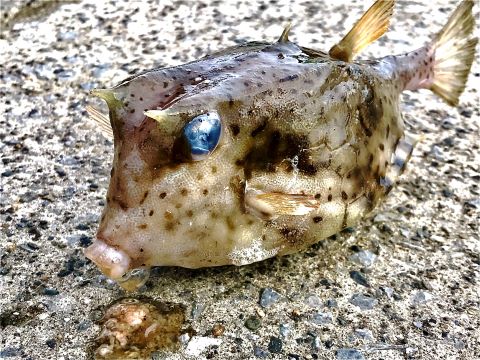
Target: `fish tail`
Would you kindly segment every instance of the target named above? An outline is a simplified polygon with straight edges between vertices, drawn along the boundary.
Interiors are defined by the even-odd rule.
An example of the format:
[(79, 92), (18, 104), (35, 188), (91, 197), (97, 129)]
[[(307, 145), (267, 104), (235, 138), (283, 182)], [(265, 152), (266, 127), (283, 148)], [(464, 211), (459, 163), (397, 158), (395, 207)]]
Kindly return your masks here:
[(478, 38), (469, 38), (474, 28), (474, 20), (472, 12), (473, 1), (466, 0), (461, 3), (451, 16), (446, 24), (430, 43), (421, 48), (402, 56), (397, 57), (396, 61), (400, 64), (400, 78), (403, 83), (403, 90), (416, 90), (422, 88), (430, 89), (450, 105), (457, 105), (461, 94), (465, 88), (468, 76), (474, 57)]
[(469, 39), (474, 27), (474, 18), (472, 14), (472, 7), (475, 2), (467, 0), (462, 2), (450, 17), (447, 23), (437, 35), (430, 45), (430, 48), (433, 53), (433, 81), (429, 89), (451, 105), (457, 105), (461, 94), (464, 90), (474, 57), (478, 38)]

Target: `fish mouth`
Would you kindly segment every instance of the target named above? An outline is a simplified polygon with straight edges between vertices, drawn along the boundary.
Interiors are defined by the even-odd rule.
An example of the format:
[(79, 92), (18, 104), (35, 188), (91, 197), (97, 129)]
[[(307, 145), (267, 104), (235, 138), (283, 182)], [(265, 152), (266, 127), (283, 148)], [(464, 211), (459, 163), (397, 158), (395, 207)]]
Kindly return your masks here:
[(84, 250), (84, 255), (96, 264), (105, 275), (112, 279), (118, 280), (129, 270), (131, 262), (130, 256), (125, 252), (109, 245), (100, 238), (97, 238), (89, 247)]

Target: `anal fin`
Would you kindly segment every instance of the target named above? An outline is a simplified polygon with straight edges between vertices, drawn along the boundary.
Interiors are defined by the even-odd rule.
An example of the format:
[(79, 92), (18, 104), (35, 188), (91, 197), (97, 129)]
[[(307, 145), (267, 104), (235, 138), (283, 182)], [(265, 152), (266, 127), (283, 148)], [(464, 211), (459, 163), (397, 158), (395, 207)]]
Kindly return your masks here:
[(399, 140), (397, 145), (392, 154), (391, 158), (390, 165), (384, 178), (380, 179), (380, 184), (385, 187), (386, 193), (390, 191), (394, 183), (398, 178), (404, 171), (409, 160), (410, 160), (413, 150), (415, 146), (421, 139), (421, 137), (408, 134), (405, 134), (405, 136)]
[(330, 49), (329, 54), (332, 58), (343, 61), (349, 62), (366, 47), (380, 37), (387, 31), (392, 14), (395, 2), (394, 0), (377, 0), (360, 19), (343, 39), (337, 44)]

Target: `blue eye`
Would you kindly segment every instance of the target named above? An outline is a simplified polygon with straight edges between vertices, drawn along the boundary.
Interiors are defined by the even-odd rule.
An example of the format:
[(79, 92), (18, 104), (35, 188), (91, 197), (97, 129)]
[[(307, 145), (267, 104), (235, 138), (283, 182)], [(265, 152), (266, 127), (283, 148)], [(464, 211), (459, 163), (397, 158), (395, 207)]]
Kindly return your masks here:
[(214, 112), (211, 112), (194, 117), (190, 122), (186, 124), (183, 130), (183, 135), (189, 146), (191, 158), (196, 161), (205, 159), (216, 147), (220, 138), (222, 125), (218, 113)]

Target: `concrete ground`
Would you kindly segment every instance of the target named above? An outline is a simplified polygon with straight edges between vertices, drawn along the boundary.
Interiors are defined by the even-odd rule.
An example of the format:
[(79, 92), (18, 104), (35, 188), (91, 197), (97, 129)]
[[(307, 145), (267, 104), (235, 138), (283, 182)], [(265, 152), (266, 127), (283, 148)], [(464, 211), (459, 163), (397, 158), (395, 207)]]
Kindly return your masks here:
[[(46, 2), (41, 1), (2, 1), (0, 48), (1, 57), (0, 182), (0, 310), (1, 340), (0, 359), (92, 359), (95, 339), (100, 330), (99, 322), (108, 304), (126, 295), (117, 285), (107, 280), (81, 252), (93, 239), (104, 202), (113, 147), (86, 117), (85, 105), (99, 103), (87, 93), (95, 86), (109, 86), (141, 69), (180, 64), (227, 46), (250, 40), (275, 40), (289, 20), (294, 24), (290, 39), (307, 46), (326, 50), (343, 35), (370, 3), (361, 1), (243, 1), (236, 3), (225, 1), (93, 1)], [(331, 359), (480, 359), (479, 268), (479, 86), (480, 68), (477, 55), (466, 90), (457, 109), (447, 106), (428, 91), (404, 93), (402, 107), (409, 132), (423, 136), (402, 179), (375, 215), (351, 230), (321, 242), (302, 253), (245, 266), (195, 270), (159, 267), (138, 295), (179, 305), (185, 316), (177, 351), (158, 351), (151, 356), (156, 359)], [(456, 2), (436, 1), (398, 2), (390, 32), (361, 55), (365, 58), (404, 52), (422, 46), (429, 36), (442, 27)]]

